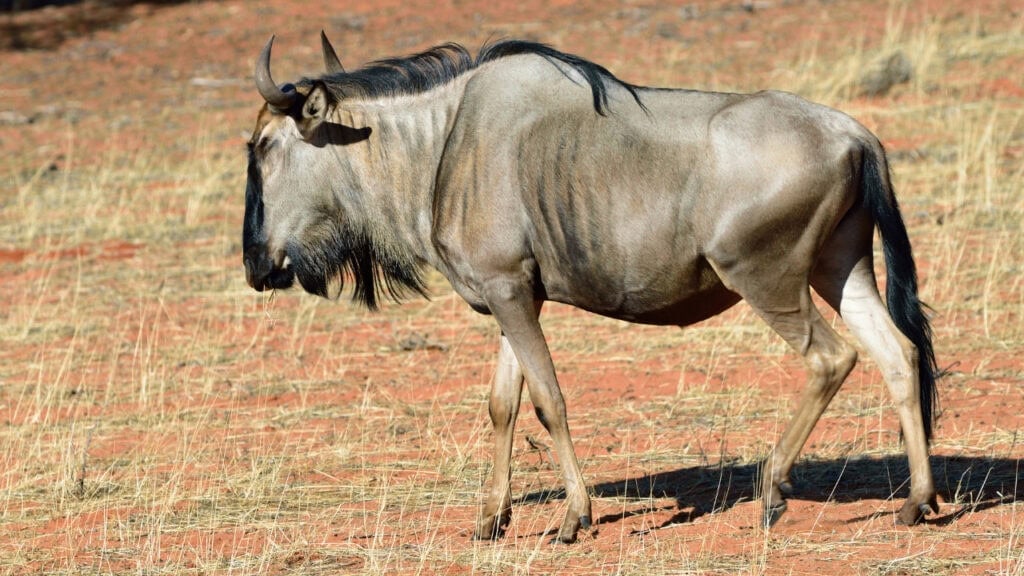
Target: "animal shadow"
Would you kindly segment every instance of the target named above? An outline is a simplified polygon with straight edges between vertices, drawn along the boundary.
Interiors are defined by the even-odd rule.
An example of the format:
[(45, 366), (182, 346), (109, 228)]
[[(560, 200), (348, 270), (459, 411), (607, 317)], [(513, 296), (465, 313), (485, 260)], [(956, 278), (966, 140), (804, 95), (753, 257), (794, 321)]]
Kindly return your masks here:
[[(689, 522), (707, 514), (727, 510), (738, 504), (759, 499), (760, 463), (738, 463), (726, 461), (718, 464), (686, 468), (639, 477), (599, 483), (590, 488), (592, 497), (625, 499), (652, 503), (647, 508), (602, 516), (596, 520), (598, 524), (611, 523), (664, 507), (654, 507), (654, 500), (673, 498), (677, 513), (661, 526)], [(909, 495), (909, 472), (906, 459), (902, 454), (875, 458), (801, 460), (794, 466), (791, 477), (794, 488), (792, 498), (805, 501), (850, 503), (865, 500), (903, 499)], [(1018, 485), (1018, 476), (1021, 471), (1021, 459), (947, 456), (932, 456), (930, 460), (937, 491), (945, 502), (941, 515), (927, 520), (931, 524), (946, 525), (967, 514), (1018, 501), (1024, 488)], [(540, 490), (521, 496), (515, 503), (537, 503), (565, 498), (564, 490)], [(851, 522), (867, 518), (850, 518)]]

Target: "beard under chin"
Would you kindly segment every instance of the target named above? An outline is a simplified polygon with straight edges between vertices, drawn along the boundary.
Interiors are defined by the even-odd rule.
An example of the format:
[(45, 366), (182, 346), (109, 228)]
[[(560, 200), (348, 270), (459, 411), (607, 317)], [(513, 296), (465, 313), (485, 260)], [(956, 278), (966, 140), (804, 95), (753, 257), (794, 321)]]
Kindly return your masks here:
[(332, 226), (328, 229), (320, 228), (315, 242), (290, 244), (286, 251), (291, 262), (289, 269), (294, 271), (294, 276), (306, 292), (326, 298), (337, 298), (342, 294), (347, 280), (351, 280), (353, 287), (352, 299), (361, 303), (371, 310), (377, 310), (380, 296), (384, 295), (397, 302), (410, 292), (427, 296), (418, 265), (410, 259), (397, 257), (385, 244), (373, 241), (368, 235), (350, 232)]

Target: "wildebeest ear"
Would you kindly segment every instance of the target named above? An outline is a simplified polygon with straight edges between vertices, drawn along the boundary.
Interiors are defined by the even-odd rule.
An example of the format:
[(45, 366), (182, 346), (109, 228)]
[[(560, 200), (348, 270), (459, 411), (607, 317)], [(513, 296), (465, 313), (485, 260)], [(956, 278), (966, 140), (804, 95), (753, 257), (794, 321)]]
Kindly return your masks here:
[(325, 85), (321, 82), (316, 82), (307, 95), (302, 110), (302, 114), (307, 130), (311, 130), (321, 123), (326, 118), (327, 110), (331, 102), (331, 98)]

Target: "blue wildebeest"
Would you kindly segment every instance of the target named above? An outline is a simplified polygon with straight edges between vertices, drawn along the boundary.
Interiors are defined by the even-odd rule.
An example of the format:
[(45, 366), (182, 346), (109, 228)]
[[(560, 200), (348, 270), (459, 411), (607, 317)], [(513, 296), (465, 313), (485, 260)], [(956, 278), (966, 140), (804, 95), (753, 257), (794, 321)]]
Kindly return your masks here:
[[(250, 140), (243, 245), (247, 282), (257, 290), (285, 288), (297, 281), (309, 292), (325, 296), (347, 280), (354, 283), (353, 298), (374, 309), (380, 297), (426, 292), (420, 272), (427, 265), (439, 270), (474, 310), (494, 316), (502, 334), (489, 406), (496, 442), (492, 479), (474, 534), (480, 539), (502, 535), (512, 514), (509, 484), (512, 439), (524, 378), (536, 413), (552, 437), (563, 472), (568, 511), (556, 538), (568, 543), (591, 524), (591, 504), (572, 445), (564, 402), (538, 317), (544, 300), (561, 302), (613, 318), (648, 324), (687, 326), (717, 314), (743, 300), (805, 359), (810, 379), (791, 420), (762, 469), (763, 507), (769, 526), (785, 510), (790, 471), (811, 430), (855, 364), (858, 355), (820, 315), (809, 292), (811, 287), (833, 308), (880, 367), (896, 405), (910, 465), (911, 487), (897, 520), (911, 525), (939, 509), (927, 456), (934, 410), (936, 369), (929, 325), (919, 300), (912, 249), (891, 187), (885, 153), (876, 136), (845, 114), (786, 93), (735, 94), (646, 88), (625, 83), (599, 65), (534, 42), (506, 41), (484, 47), (474, 59), (461, 46), (446, 44), (409, 58), (383, 60), (347, 73), (322, 35), (326, 75), (278, 86), (268, 70), (273, 37), (256, 60), (255, 83), (264, 103)], [(887, 274), (887, 307), (881, 301), (873, 269), (872, 244), (876, 227), (881, 235)]]

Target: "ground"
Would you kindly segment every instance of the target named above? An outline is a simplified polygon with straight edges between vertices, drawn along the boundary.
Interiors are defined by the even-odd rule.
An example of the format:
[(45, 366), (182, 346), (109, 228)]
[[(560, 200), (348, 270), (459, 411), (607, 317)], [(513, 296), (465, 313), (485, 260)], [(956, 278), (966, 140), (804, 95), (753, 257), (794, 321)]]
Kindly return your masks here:
[[(184, 574), (489, 573), (1024, 574), (1024, 515), (1018, 486), (1023, 418), (1024, 348), (1021, 217), (1024, 212), (1024, 9), (1011, 1), (853, 1), (571, 2), (550, 0), (313, 2), (89, 2), (0, 15), (0, 574)], [(907, 471), (892, 403), (874, 363), (863, 358), (813, 434), (794, 472), (795, 494), (778, 526), (762, 530), (754, 478), (804, 386), (800, 360), (743, 305), (688, 330), (632, 326), (550, 304), (542, 317), (569, 407), (570, 423), (594, 502), (597, 529), (572, 546), (550, 546), (546, 534), (560, 522), (564, 506), (550, 441), (525, 402), (515, 442), (514, 517), (504, 540), (486, 544), (469, 539), (489, 470), (492, 442), (486, 404), (497, 334), (492, 321), (469, 310), (438, 275), (430, 278), (431, 299), (386, 305), (379, 314), (290, 291), (256, 295), (243, 282), (240, 233), (247, 139), (261, 102), (251, 83), (252, 62), (266, 39), (275, 33), (274, 72), (279, 81), (320, 70), (318, 31), (327, 30), (347, 68), (454, 40), (474, 49), (489, 40), (515, 36), (542, 41), (600, 63), (631, 83), (716, 90), (785, 89), (845, 110), (876, 132), (889, 150), (897, 190), (918, 260), (923, 299), (929, 303), (943, 380), (932, 462), (942, 510), (920, 527), (897, 526), (894, 516), (907, 492)]]

